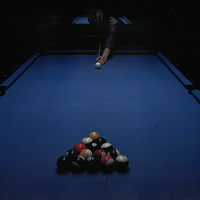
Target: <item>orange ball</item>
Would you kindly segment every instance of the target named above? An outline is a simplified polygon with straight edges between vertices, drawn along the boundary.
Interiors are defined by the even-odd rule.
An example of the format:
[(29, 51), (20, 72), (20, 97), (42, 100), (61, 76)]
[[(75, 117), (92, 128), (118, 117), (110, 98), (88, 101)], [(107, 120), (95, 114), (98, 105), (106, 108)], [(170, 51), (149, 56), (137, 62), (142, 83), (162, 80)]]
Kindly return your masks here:
[(85, 159), (86, 159), (91, 156), (93, 155), (92, 151), (88, 149), (84, 149), (80, 152), (80, 156), (81, 156)]
[(93, 139), (94, 140), (100, 137), (100, 135), (96, 132), (91, 132), (89, 135), (89, 137)]

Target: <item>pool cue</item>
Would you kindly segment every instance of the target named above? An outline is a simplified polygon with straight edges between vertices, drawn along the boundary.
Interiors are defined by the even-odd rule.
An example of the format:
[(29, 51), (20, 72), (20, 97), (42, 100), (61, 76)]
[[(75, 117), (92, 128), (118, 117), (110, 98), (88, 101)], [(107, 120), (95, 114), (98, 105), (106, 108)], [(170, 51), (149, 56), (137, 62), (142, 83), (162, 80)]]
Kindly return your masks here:
[[(95, 69), (101, 69), (101, 64), (97, 61), (95, 64)], [(101, 42), (99, 45), (98, 57), (100, 57), (101, 51)]]
[(100, 56), (101, 50), (101, 42), (99, 45), (98, 58)]

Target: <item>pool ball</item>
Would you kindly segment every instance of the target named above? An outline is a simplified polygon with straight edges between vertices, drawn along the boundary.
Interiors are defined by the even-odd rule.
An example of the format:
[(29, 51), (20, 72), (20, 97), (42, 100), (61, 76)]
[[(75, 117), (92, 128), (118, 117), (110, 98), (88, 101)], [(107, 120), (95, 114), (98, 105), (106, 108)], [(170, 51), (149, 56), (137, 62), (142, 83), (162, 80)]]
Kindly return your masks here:
[(128, 169), (129, 160), (128, 159), (125, 155), (120, 155), (118, 156), (117, 156), (115, 160), (115, 164), (116, 170), (120, 171), (124, 171)]
[(96, 132), (91, 132), (89, 135), (89, 137), (93, 139), (94, 140), (100, 137), (100, 135)]
[(102, 149), (98, 149), (94, 152), (94, 156), (96, 156), (99, 160), (104, 156), (106, 155), (106, 152)]
[(102, 149), (107, 153), (113, 150), (113, 146), (109, 143), (104, 143), (101, 145), (101, 149)]
[(98, 69), (102, 68), (101, 67), (101, 64), (98, 62), (95, 63), (95, 68)]
[(100, 146), (104, 143), (106, 143), (106, 139), (102, 137), (99, 137), (93, 141), (98, 144)]
[(115, 149), (111, 149), (113, 150), (108, 151), (107, 155), (109, 155), (115, 160), (118, 155), (120, 155), (120, 154), (119, 150)]
[(74, 156), (78, 155), (78, 151), (77, 153), (74, 149), (71, 149), (67, 151), (65, 155), (65, 156), (71, 160), (72, 162), (72, 160), (74, 157)]
[(89, 149), (94, 153), (98, 148), (99, 150), (99, 147), (97, 143), (93, 142), (88, 145), (88, 149)]
[(75, 151), (80, 153), (83, 149), (86, 149), (86, 145), (82, 143), (77, 143), (74, 147), (74, 149)]
[(62, 171), (66, 171), (70, 169), (71, 167), (71, 161), (68, 157), (64, 156), (60, 156), (57, 160), (57, 164), (58, 170)]
[(80, 152), (80, 156), (81, 156), (85, 159), (88, 157), (93, 155), (92, 151), (88, 149), (84, 149)]
[(82, 139), (82, 143), (86, 145), (87, 148), (89, 144), (93, 142), (93, 139), (90, 137), (86, 137)]
[(114, 166), (114, 160), (111, 156), (107, 155), (105, 156), (103, 156), (100, 161), (101, 163), (102, 169), (108, 171), (112, 170)]
[(93, 155), (93, 156), (88, 157), (86, 160), (86, 170), (96, 172), (94, 171), (98, 171), (100, 166), (100, 162), (98, 158), (97, 157)]
[(85, 160), (82, 156), (78, 155), (74, 157), (72, 161), (72, 170), (77, 171), (84, 171), (85, 169)]

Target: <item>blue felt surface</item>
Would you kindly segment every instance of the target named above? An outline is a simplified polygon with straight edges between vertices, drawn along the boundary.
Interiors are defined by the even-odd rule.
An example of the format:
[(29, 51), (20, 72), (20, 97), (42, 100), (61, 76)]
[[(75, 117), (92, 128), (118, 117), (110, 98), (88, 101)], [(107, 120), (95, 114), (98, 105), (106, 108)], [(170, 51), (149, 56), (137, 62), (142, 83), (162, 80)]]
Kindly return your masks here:
[[(199, 147), (200, 137), (200, 107), (198, 103), (166, 67), (157, 56), (149, 55), (119, 55), (114, 57), (100, 70), (95, 70), (94, 63), (95, 55), (51, 55), (39, 57), (32, 65), (9, 89), (0, 99), (0, 139), (1, 143), (0, 148), (0, 199), (88, 199), (130, 199), (141, 200), (146, 199), (150, 200), (200, 199), (200, 151)], [(89, 174), (85, 172), (81, 174), (74, 174), (70, 172), (64, 175), (56, 174), (56, 159), (72, 147), (92, 131), (98, 132), (130, 159), (130, 169), (128, 173), (122, 174), (115, 172), (108, 174), (100, 172), (96, 174)]]

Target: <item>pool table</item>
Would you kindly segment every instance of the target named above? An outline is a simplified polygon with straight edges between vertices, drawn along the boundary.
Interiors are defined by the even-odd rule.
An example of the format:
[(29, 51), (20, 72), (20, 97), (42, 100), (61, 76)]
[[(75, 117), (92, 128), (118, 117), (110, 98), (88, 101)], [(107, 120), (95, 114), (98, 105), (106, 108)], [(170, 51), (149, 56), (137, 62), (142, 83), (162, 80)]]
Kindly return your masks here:
[[(199, 90), (188, 90), (193, 84), (184, 77), (162, 53), (149, 51), (116, 51), (108, 61), (101, 69), (95, 69), (94, 60), (97, 56), (97, 51), (71, 51), (67, 51), (48, 51), (36, 53), (20, 67), (17, 71), (1, 84), (0, 111), (0, 199), (11, 200), (31, 200), (35, 199), (50, 200), (81, 200), (105, 199), (128, 200), (167, 200), (200, 199), (200, 117)], [(70, 171), (66, 173), (59, 173), (56, 164), (58, 157), (64, 154), (83, 138), (88, 136), (92, 131), (96, 131), (122, 153), (129, 158), (129, 170), (123, 173), (115, 171), (108, 173), (103, 172), (91, 173), (86, 172), (76, 173)]]

